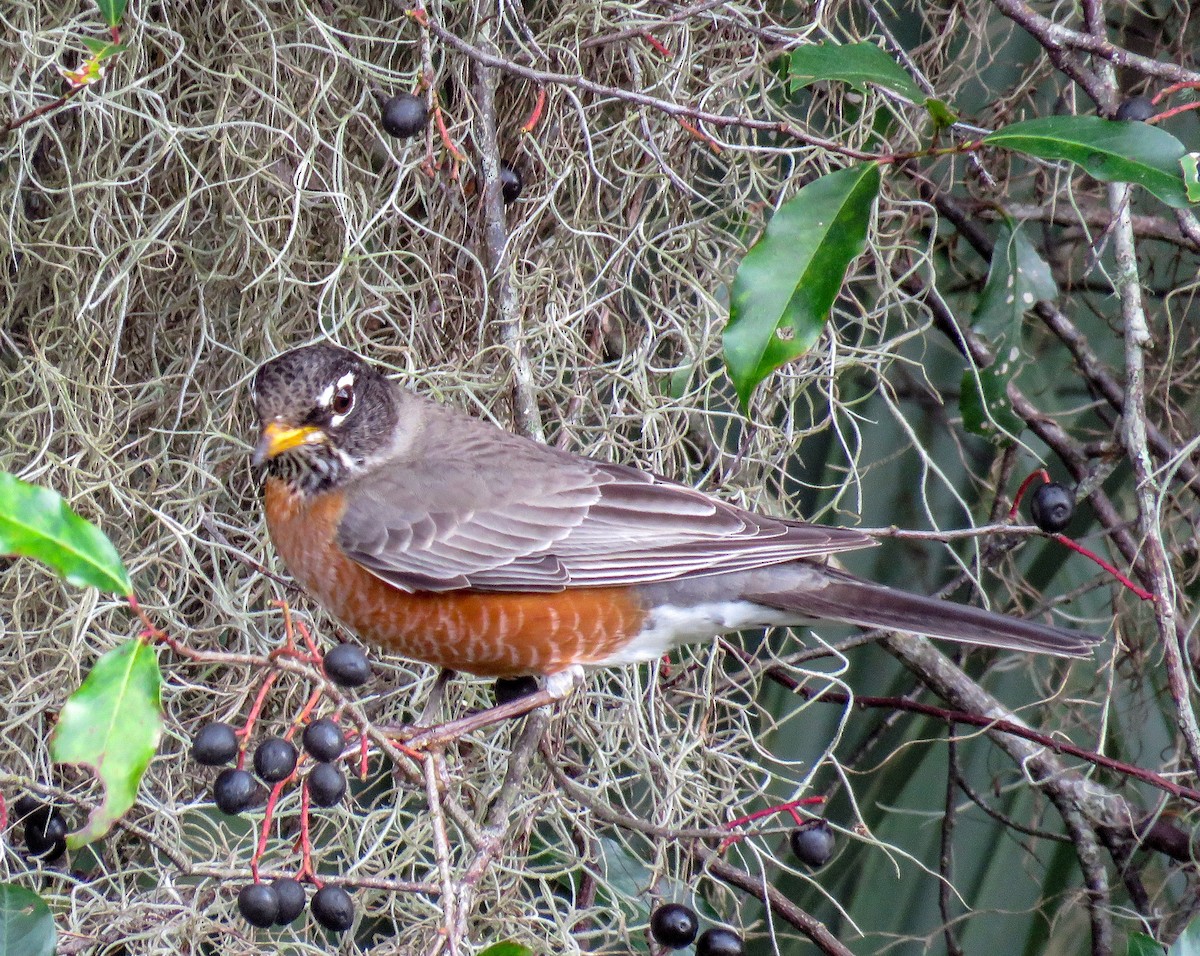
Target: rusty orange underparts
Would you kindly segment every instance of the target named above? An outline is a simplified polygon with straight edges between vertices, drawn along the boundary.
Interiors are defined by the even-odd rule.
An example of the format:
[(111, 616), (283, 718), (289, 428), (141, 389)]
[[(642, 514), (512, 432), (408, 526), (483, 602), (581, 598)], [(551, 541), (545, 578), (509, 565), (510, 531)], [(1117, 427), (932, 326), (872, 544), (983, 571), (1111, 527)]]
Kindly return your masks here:
[(278, 552), (291, 573), (326, 608), (368, 643), (389, 653), (483, 676), (496, 677), (557, 673), (572, 665), (605, 661), (641, 631), (646, 612), (628, 588), (575, 588), (546, 593), (497, 593), (489, 592), (407, 593), (388, 584), (349, 558), (336, 546), (336, 530), (345, 506), (342, 496), (336, 492), (301, 498), (273, 477), (266, 483), (265, 502), (268, 526)]

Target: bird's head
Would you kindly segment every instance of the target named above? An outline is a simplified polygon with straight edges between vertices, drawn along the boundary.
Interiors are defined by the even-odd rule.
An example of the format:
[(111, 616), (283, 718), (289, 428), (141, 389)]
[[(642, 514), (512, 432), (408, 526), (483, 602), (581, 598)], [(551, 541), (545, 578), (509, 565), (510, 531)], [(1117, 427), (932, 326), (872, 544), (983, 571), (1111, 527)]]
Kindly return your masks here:
[(397, 415), (395, 387), (379, 371), (352, 352), (330, 344), (320, 343), (285, 352), (260, 366), (252, 379), (251, 396), (260, 430), (252, 462), (305, 494), (338, 487), (363, 469), (370, 459), (389, 448)]

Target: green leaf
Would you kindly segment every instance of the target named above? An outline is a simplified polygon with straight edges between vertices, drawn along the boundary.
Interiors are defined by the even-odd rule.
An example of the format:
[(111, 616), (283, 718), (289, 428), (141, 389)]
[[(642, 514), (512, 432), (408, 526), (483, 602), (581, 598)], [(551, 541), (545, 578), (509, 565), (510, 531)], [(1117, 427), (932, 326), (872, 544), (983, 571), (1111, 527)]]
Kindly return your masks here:
[(127, 0), (96, 0), (97, 6), (106, 23), (110, 28), (117, 27), (120, 23), (127, 6)]
[(120, 44), (109, 41), (99, 40), (92, 38), (84, 37), (80, 40), (90, 52), (96, 62), (100, 62), (118, 53), (122, 52), (128, 48), (128, 44)]
[(1200, 202), (1200, 168), (1198, 168), (1198, 160), (1200, 160), (1200, 153), (1191, 152), (1181, 158), (1180, 163), (1187, 197), (1190, 202)]
[(133, 594), (129, 576), (114, 546), (100, 530), (74, 513), (57, 492), (24, 482), (9, 474), (0, 471), (0, 554), (20, 555), (44, 562), (64, 577), (69, 583), (80, 586), (91, 586), (128, 596)]
[(160, 694), (162, 682), (155, 649), (139, 640), (132, 640), (102, 656), (78, 690), (64, 704), (49, 745), (54, 762), (89, 766), (104, 785), (104, 798), (82, 829), (68, 836), (68, 845), (75, 849), (106, 834), (113, 823), (132, 806), (142, 777), (157, 748), (163, 725)]
[(34, 892), (14, 884), (0, 884), (0, 954), (7, 956), (53, 956), (57, 948), (57, 932), (49, 909), (44, 901)]
[(1127, 942), (1126, 956), (1164, 956), (1165, 952), (1164, 947), (1148, 935), (1140, 933), (1131, 933)]
[(959, 404), (964, 426), (968, 431), (981, 436), (1003, 441), (1020, 434), (1024, 427), (1024, 421), (1013, 412), (1007, 393), (1007, 386), (1016, 370), (1007, 360), (997, 360), (986, 368), (977, 370), (967, 368), (962, 378)]
[(915, 104), (923, 104), (926, 97), (906, 70), (878, 46), (868, 41), (850, 44), (817, 43), (798, 47), (791, 52), (788, 71), (792, 92), (818, 81), (837, 81), (846, 83), (859, 90), (865, 90), (868, 85), (885, 88), (897, 93)]
[(864, 249), (872, 205), (880, 188), (880, 169), (873, 163), (854, 166), (822, 177), (806, 185), (773, 216), (760, 240), (746, 253), (733, 282), (729, 319), (723, 338), (725, 363), (743, 406), (747, 409), (754, 389), (773, 370), (805, 353), (819, 337), (851, 263)]
[(958, 121), (958, 117), (945, 101), (933, 97), (929, 97), (924, 100), (924, 105), (933, 122), (935, 130), (939, 131), (949, 127)]
[(1180, 160), (1187, 153), (1182, 143), (1164, 130), (1142, 123), (1118, 122), (1091, 116), (1057, 116), (1031, 120), (1010, 125), (984, 137), (984, 143), (1048, 160), (1064, 160), (1078, 164), (1096, 179), (1106, 182), (1128, 182), (1141, 185), (1170, 207), (1183, 208), (1189, 204), (1180, 170)]
[(488, 947), (479, 954), (479, 956), (534, 956), (534, 951), (526, 946), (512, 942), (499, 942)]
[(972, 328), (996, 345), (1019, 343), (1023, 315), (1039, 301), (1053, 301), (1057, 299), (1058, 289), (1049, 266), (1019, 228), (1015, 228), (1011, 222), (1003, 222), (1000, 227), (993, 251), (988, 277), (973, 316)]

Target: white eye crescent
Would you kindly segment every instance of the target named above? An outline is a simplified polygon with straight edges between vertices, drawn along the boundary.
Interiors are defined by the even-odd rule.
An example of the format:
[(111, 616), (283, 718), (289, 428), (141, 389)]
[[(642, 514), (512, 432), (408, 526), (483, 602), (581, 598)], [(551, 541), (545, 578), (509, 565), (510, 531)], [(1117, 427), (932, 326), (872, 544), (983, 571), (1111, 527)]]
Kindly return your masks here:
[(354, 402), (354, 393), (351, 385), (343, 385), (336, 390), (332, 397), (330, 404), (330, 408), (333, 413), (338, 416), (344, 416), (352, 409)]

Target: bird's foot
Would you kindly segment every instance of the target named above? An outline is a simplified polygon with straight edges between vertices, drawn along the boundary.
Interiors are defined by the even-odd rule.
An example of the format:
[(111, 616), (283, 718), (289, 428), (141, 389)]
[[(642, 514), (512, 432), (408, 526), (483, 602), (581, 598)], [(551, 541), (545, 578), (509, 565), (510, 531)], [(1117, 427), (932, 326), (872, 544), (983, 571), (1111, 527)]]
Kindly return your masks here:
[(575, 664), (564, 670), (546, 677), (544, 688), (553, 700), (560, 700), (570, 695), (572, 691), (583, 684), (585, 677), (582, 665)]

